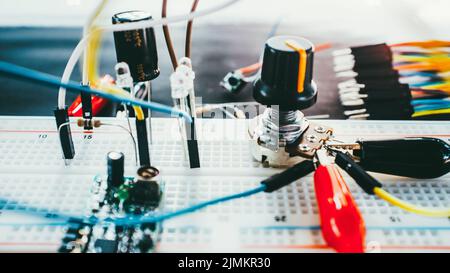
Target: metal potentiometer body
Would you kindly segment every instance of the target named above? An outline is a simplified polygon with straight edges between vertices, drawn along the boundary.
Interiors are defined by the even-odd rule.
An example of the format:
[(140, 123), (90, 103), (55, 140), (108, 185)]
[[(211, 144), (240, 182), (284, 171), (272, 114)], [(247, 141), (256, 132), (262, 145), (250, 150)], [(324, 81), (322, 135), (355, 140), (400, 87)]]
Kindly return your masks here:
[(289, 166), (307, 158), (312, 158), (317, 150), (321, 148), (324, 142), (328, 140), (332, 133), (332, 128), (309, 122), (300, 110), (305, 109), (315, 104), (317, 97), (317, 87), (312, 78), (313, 72), (313, 63), (314, 47), (311, 42), (303, 38), (292, 36), (275, 36), (266, 41), (263, 59), (261, 75), (254, 83), (253, 95), (256, 101), (268, 107), (263, 114), (252, 120), (249, 126), (249, 134), (252, 140), (251, 150), (255, 159), (267, 165), (276, 167)]

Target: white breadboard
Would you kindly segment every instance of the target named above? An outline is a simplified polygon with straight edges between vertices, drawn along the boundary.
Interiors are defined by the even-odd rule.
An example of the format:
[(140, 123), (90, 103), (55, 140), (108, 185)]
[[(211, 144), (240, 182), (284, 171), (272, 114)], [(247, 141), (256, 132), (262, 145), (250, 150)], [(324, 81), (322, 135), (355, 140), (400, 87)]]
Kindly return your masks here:
[[(53, 118), (0, 117), (0, 251), (52, 252), (57, 250), (64, 232), (64, 227), (52, 224), (51, 213), (57, 212), (72, 215), (85, 215), (94, 175), (106, 173), (106, 153), (112, 150), (123, 151), (126, 158), (127, 174), (133, 175), (135, 170), (134, 152), (129, 135), (117, 127), (97, 128), (94, 133), (85, 133), (72, 126), (76, 155), (69, 165), (65, 167)], [(251, 197), (217, 205), (192, 214), (166, 221), (157, 250), (161, 252), (207, 252), (211, 251), (266, 252), (333, 251), (325, 245), (320, 232), (318, 213), (311, 175), (272, 194), (261, 193)], [(187, 166), (175, 119), (156, 118), (152, 120), (153, 140), (151, 153), (152, 164), (160, 169), (166, 185), (165, 208), (169, 210), (180, 208), (215, 197), (250, 189), (258, 184), (262, 179), (280, 170), (263, 167), (252, 159), (247, 138), (247, 120), (199, 120), (198, 133), (202, 169), (190, 170)], [(450, 252), (450, 220), (421, 217), (404, 212), (362, 192), (349, 177), (344, 175), (366, 221), (368, 251), (378, 252), (407, 251), (440, 251)], [(317, 122), (333, 127), (336, 138), (346, 141), (353, 141), (357, 138), (371, 139), (410, 136), (434, 136), (450, 141), (450, 122), (434, 122), (346, 121), (324, 120)], [(416, 180), (384, 175), (375, 175), (385, 184), (388, 191), (405, 200), (427, 207), (450, 207), (450, 175), (431, 180)], [(105, 117), (104, 122), (125, 125), (125, 121)], [(37, 216), (34, 212), (48, 213), (48, 219)]]

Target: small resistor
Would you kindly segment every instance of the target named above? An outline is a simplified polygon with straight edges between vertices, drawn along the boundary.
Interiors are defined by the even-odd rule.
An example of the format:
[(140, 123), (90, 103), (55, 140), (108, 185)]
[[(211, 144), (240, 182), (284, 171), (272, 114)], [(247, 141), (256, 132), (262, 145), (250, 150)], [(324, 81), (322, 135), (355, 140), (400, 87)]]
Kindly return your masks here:
[(77, 122), (77, 126), (80, 127), (84, 127), (97, 128), (101, 126), (102, 124), (100, 120), (84, 119), (78, 119)]

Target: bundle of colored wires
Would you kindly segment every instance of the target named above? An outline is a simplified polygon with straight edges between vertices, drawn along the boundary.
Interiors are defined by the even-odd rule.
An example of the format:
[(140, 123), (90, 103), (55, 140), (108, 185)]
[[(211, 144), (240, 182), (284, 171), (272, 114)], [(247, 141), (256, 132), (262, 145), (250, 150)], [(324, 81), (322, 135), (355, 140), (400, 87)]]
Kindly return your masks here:
[[(450, 107), (447, 99), (450, 95), (450, 42), (446, 41), (430, 40), (428, 41), (418, 41), (387, 45), (383, 44), (360, 46), (334, 52), (335, 58), (335, 70), (340, 78), (351, 78), (339, 84), (341, 103), (347, 108), (345, 114), (351, 118), (371, 118), (392, 119), (415, 118), (446, 118), (450, 113)], [(390, 90), (390, 94), (379, 95), (377, 90)], [(409, 86), (409, 95), (403, 93), (405, 85)], [(386, 109), (391, 108), (390, 113), (383, 115), (382, 111)]]
[(413, 99), (411, 103), (414, 108), (413, 118), (423, 117), (428, 116), (450, 114), (450, 102), (448, 98), (450, 94), (450, 42), (440, 41), (426, 41), (424, 42), (415, 42), (395, 45), (391, 45), (393, 56), (393, 67), (398, 71), (401, 76), (400, 81), (407, 83), (411, 87)]

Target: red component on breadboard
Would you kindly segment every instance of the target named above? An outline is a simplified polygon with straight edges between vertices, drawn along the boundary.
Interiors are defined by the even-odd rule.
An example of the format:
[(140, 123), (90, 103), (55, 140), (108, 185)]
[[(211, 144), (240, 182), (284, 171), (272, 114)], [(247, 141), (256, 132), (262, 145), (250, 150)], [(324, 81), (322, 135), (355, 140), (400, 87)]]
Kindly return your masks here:
[[(96, 116), (107, 104), (109, 102), (107, 99), (93, 95), (92, 97), (91, 95), (92, 109), (92, 116)], [(80, 117), (84, 116), (83, 115), (81, 97), (79, 94), (77, 97), (68, 109), (68, 112), (69, 116)], [(114, 78), (113, 79), (110, 75), (106, 75), (100, 80), (103, 82), (110, 83), (108, 84), (113, 84), (115, 83)]]

